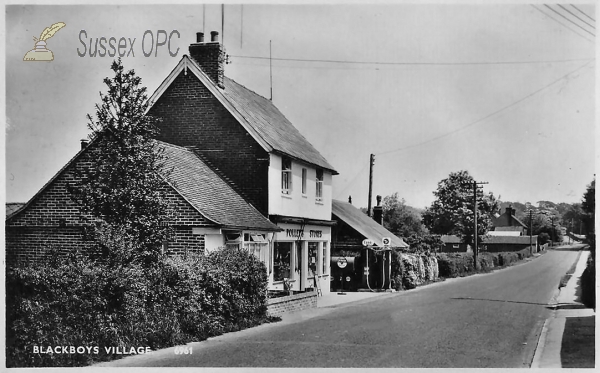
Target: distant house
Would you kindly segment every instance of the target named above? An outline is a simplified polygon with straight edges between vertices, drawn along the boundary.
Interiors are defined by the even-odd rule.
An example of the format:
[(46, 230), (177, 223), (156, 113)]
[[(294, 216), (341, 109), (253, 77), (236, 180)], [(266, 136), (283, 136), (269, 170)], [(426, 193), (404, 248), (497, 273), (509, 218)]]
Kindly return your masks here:
[[(515, 252), (529, 247), (530, 243), (530, 236), (510, 235), (486, 235), (478, 245), (480, 252)], [(471, 246), (461, 242), (461, 240), (458, 236), (452, 235), (444, 235), (440, 238), (445, 245), (442, 252), (472, 252)], [(538, 252), (537, 236), (532, 236), (531, 240), (534, 248), (534, 252)]]
[(442, 235), (440, 238), (444, 244), (444, 248), (440, 252), (472, 252), (471, 246), (465, 243), (463, 243), (459, 237), (455, 235)]
[(519, 232), (519, 235), (527, 235), (528, 229), (527, 225), (518, 219), (515, 215), (515, 210), (510, 206), (506, 208), (505, 212), (498, 217), (492, 217), (493, 231), (508, 231)]
[[(483, 241), (481, 245), (482, 246), (481, 250), (489, 252), (516, 252), (530, 247), (530, 236), (488, 236)], [(532, 236), (531, 241), (534, 253), (539, 251), (537, 241), (537, 236)]]

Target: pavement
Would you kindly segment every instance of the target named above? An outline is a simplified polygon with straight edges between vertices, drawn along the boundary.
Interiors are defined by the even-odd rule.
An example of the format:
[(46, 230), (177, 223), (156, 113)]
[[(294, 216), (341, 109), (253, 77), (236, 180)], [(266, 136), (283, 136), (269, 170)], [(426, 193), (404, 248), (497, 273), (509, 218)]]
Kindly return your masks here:
[[(545, 321), (531, 367), (534, 368), (562, 368), (561, 357), (561, 347), (567, 319), (572, 318), (595, 316), (595, 310), (584, 306), (580, 300), (579, 280), (586, 266), (587, 260), (590, 254), (590, 250), (586, 250), (581, 253), (574, 272), (567, 284), (558, 291), (553, 302), (554, 310), (550, 318)], [(591, 330), (592, 336), (595, 330)]]

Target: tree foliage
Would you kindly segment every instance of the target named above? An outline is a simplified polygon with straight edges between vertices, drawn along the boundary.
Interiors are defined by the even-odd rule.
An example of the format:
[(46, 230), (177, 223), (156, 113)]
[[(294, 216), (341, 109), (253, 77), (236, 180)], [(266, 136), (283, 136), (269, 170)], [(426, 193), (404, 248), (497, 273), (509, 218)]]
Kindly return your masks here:
[[(455, 235), (459, 236), (464, 243), (471, 244), (474, 238), (474, 217), (473, 210), (474, 198), (473, 185), (474, 179), (467, 171), (451, 172), (449, 177), (440, 181), (437, 190), (433, 192), (436, 198), (430, 207), (426, 208), (423, 214), (423, 222), (431, 233)], [(492, 192), (486, 194), (478, 187), (477, 192), (478, 205), (477, 226), (478, 243), (482, 237), (492, 228), (492, 215), (498, 211), (498, 203)]]
[(127, 235), (139, 244), (141, 259), (154, 261), (160, 252), (160, 244), (167, 238), (169, 231), (166, 224), (169, 217), (168, 204), (165, 197), (164, 180), (159, 171), (164, 171), (162, 162), (163, 156), (156, 147), (152, 139), (156, 132), (155, 119), (145, 114), (148, 104), (145, 86), (141, 86), (141, 80), (132, 69), (126, 72), (120, 59), (110, 65), (115, 77), (103, 79), (108, 89), (106, 94), (100, 93), (101, 103), (95, 105), (96, 111), (95, 118), (88, 114), (88, 127), (92, 130), (91, 141), (88, 151), (90, 164), (80, 174), (77, 181), (70, 188), (72, 199), (80, 205), (83, 211)]
[(420, 213), (414, 208), (407, 205), (404, 199), (400, 199), (397, 192), (389, 196), (384, 197), (382, 205), (383, 209), (383, 221), (385, 228), (400, 237), (407, 238), (415, 235), (421, 236), (428, 232), (421, 221)]
[(592, 254), (595, 261), (595, 177), (587, 187), (586, 191), (584, 194), (582, 203), (581, 207), (584, 212), (584, 223), (586, 227), (587, 234), (587, 238), (590, 245)]

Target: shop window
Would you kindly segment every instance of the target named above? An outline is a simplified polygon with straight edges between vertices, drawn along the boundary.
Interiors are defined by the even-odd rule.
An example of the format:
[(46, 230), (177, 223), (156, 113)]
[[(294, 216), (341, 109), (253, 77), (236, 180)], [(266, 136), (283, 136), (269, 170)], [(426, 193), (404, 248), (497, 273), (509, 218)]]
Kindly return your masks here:
[(274, 281), (283, 281), (284, 278), (290, 278), (291, 257), (292, 247), (292, 242), (276, 242), (274, 249), (274, 258), (273, 265)]
[(290, 158), (284, 157), (282, 159), (282, 194), (291, 194), (292, 186), (292, 163)]
[(324, 275), (328, 275), (329, 273), (330, 266), (329, 259), (329, 249), (327, 244), (329, 244), (327, 242), (323, 242), (322, 247), (322, 274)]
[(306, 168), (302, 168), (302, 193), (304, 196), (307, 192), (307, 170)]
[(313, 278), (317, 273), (318, 251), (318, 246), (319, 246), (318, 242), (309, 242), (308, 245), (308, 256), (309, 278)]
[(302, 242), (300, 241), (296, 241), (295, 254), (294, 260), (293, 264), (295, 269), (294, 275), (294, 279), (300, 279), (303, 270), (302, 249)]
[(318, 169), (316, 173), (316, 201), (322, 201), (323, 187), (323, 171), (322, 169)]

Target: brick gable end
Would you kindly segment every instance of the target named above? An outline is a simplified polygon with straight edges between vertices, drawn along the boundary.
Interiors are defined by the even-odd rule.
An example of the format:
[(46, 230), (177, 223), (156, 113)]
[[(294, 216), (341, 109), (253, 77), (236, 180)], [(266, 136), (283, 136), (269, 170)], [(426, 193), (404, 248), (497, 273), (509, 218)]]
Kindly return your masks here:
[(181, 146), (192, 147), (213, 168), (249, 203), (259, 210), (264, 216), (268, 216), (268, 169), (269, 155), (193, 73), (182, 71), (152, 107), (148, 114), (161, 118), (159, 140)]

